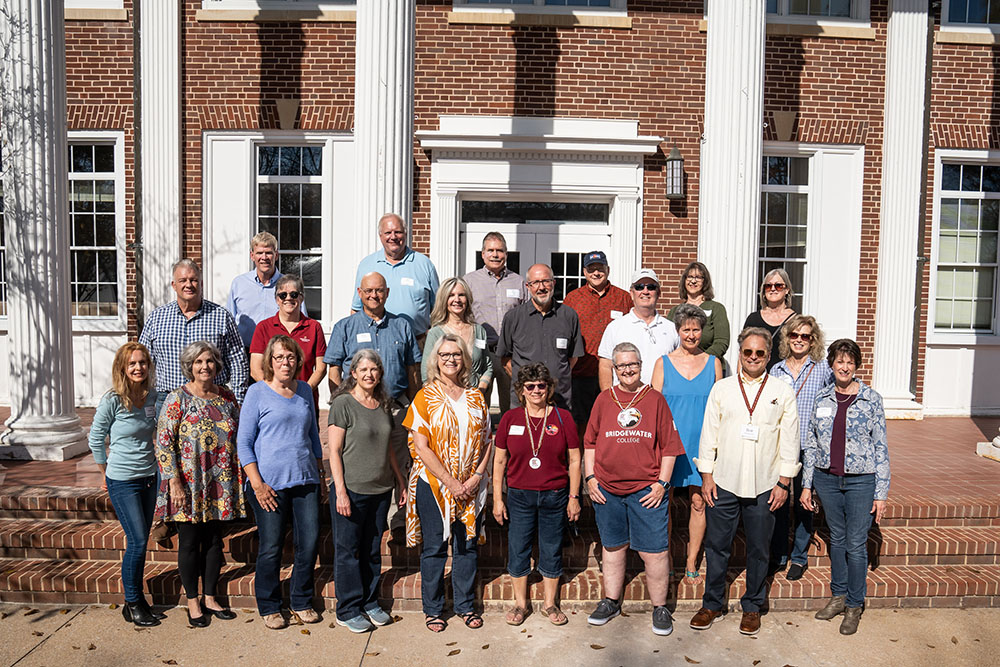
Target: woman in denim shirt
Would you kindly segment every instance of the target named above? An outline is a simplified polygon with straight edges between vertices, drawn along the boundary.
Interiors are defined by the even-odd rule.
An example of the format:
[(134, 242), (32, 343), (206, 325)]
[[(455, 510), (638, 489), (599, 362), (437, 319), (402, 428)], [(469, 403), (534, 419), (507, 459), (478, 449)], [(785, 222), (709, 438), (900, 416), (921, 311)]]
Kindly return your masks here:
[(813, 510), (813, 488), (819, 496), (830, 532), (831, 579), (832, 599), (815, 615), (818, 620), (829, 620), (842, 613), (841, 634), (850, 635), (856, 632), (862, 612), (866, 588), (867, 558), (867, 537), (872, 521), (880, 522), (885, 512), (890, 480), (890, 471), (882, 396), (853, 376), (862, 361), (859, 345), (851, 339), (839, 339), (829, 346), (827, 359), (834, 372), (834, 383), (818, 391), (806, 439), (803, 445), (803, 473), (801, 503), (806, 509)]

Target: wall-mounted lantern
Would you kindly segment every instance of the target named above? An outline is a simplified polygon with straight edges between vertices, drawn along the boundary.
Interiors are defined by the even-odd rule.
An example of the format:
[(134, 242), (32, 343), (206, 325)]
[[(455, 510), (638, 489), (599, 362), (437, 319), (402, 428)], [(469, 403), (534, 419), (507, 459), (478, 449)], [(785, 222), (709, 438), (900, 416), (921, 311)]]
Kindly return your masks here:
[(666, 159), (665, 165), (666, 179), (666, 195), (669, 200), (680, 200), (685, 198), (684, 189), (684, 174), (683, 167), (684, 161), (677, 147), (675, 145), (671, 150)]

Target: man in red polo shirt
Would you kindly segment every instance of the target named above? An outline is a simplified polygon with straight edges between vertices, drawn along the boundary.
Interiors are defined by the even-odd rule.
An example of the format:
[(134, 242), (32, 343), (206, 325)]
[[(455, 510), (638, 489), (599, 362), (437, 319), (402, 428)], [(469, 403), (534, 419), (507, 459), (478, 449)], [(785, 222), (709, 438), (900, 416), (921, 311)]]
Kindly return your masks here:
[(572, 376), (573, 416), (578, 427), (581, 440), (593, 406), (600, 391), (598, 378), (599, 362), (597, 354), (605, 329), (612, 320), (621, 317), (632, 309), (632, 300), (628, 292), (611, 284), (608, 278), (609, 268), (606, 255), (601, 251), (594, 251), (587, 254), (583, 261), (586, 284), (570, 292), (564, 299), (563, 304), (569, 306), (578, 314), (585, 352), (574, 367)]
[(263, 354), (270, 339), (277, 335), (287, 335), (298, 342), (303, 352), (303, 362), (299, 379), (308, 383), (312, 387), (317, 416), (319, 412), (319, 384), (326, 376), (327, 366), (323, 359), (326, 349), (326, 339), (319, 322), (301, 313), (301, 305), (304, 298), (304, 286), (301, 279), (294, 275), (284, 275), (278, 280), (275, 290), (275, 298), (279, 308), (277, 314), (263, 320), (256, 325), (250, 345), (250, 373), (254, 381), (263, 380)]

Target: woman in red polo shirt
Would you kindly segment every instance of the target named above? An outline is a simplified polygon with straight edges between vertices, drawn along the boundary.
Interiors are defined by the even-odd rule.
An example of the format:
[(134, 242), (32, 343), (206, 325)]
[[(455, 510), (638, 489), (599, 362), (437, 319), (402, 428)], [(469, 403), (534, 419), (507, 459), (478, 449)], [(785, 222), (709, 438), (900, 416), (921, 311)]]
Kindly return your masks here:
[[(515, 606), (506, 615), (506, 623), (519, 626), (531, 612), (527, 578), (531, 570), (530, 559), (535, 533), (538, 534), (539, 553), (537, 567), (543, 578), (544, 605), (542, 611), (553, 625), (565, 625), (567, 618), (557, 605), (556, 600), (562, 569), (562, 541), (566, 520), (575, 521), (580, 515), (579, 491), (581, 462), (578, 433), (570, 412), (551, 405), (556, 383), (544, 363), (531, 363), (519, 369), (515, 385), (515, 392), (524, 409), (510, 409), (501, 419), (495, 440), (493, 514), (500, 525), (508, 521), (508, 571), (514, 583)], [(505, 470), (508, 490), (506, 506), (502, 495)]]
[(277, 314), (258, 323), (255, 329), (250, 346), (250, 372), (254, 381), (260, 381), (264, 378), (263, 357), (267, 344), (275, 335), (288, 335), (299, 344), (303, 353), (303, 362), (298, 380), (307, 382), (312, 389), (318, 417), (319, 411), (319, 399), (318, 386), (326, 375), (327, 366), (323, 359), (326, 349), (326, 340), (320, 322), (301, 313), (301, 305), (304, 298), (304, 284), (298, 275), (286, 274), (279, 279), (275, 288), (275, 298), (278, 305)]

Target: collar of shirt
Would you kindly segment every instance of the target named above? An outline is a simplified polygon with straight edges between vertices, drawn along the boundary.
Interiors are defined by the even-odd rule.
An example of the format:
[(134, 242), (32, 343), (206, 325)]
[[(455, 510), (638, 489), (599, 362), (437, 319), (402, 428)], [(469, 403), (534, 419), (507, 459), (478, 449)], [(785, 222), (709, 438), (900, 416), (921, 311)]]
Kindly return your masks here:
[(511, 273), (509, 269), (506, 264), (505, 264), (502, 270), (499, 275), (495, 274), (488, 269), (484, 266), (482, 270), (486, 275), (498, 282), (501, 281), (505, 278)]
[(171, 301), (175, 314), (189, 321), (194, 319), (203, 314), (205, 307), (205, 299), (203, 298), (198, 308), (193, 315), (189, 318), (187, 318), (180, 308), (179, 304), (176, 300), (172, 302)]
[[(272, 324), (275, 329), (280, 330), (280, 332), (287, 335), (289, 332), (276, 314), (272, 320)], [(303, 315), (293, 328), (291, 334), (305, 327), (309, 319), (308, 317)]]
[(752, 378), (746, 375), (746, 374), (741, 367), (738, 375), (742, 381), (744, 385), (755, 385), (763, 382), (765, 377), (768, 373), (762, 373), (758, 378)]
[(382, 255), (377, 259), (377, 263), (383, 263), (391, 266), (395, 266), (409, 262), (414, 253), (412, 249), (407, 246), (405, 249), (403, 257), (397, 262), (393, 263), (389, 261), (384, 249), (383, 247)]
[(652, 322), (647, 324), (644, 320), (637, 315), (633, 307), (624, 317), (631, 318), (632, 323), (637, 323), (648, 328), (653, 328), (658, 326), (667, 321), (666, 319), (657, 312), (655, 314)]
[(369, 315), (363, 310), (358, 313), (364, 320), (368, 326), (380, 327), (385, 325), (388, 320), (390, 315), (387, 311), (383, 314), (382, 318), (377, 320)]
[(599, 299), (609, 295), (611, 285), (609, 281), (605, 286), (603, 292), (601, 292), (595, 289), (588, 282), (586, 285), (588, 289), (588, 293), (595, 297)]
[(525, 305), (529, 305), (530, 307), (529, 315), (539, 315), (545, 317), (554, 315), (561, 304), (553, 299), (551, 306), (548, 311), (544, 312), (544, 313), (537, 308), (529, 296), (529, 300), (525, 302)]
[[(791, 377), (792, 374), (787, 364), (787, 359), (783, 359), (774, 366), (771, 371), (771, 374), (774, 375), (780, 372)], [(798, 380), (803, 378), (805, 373), (807, 373), (809, 368), (817, 362), (810, 357), (807, 357), (797, 376), (794, 380)]]
[(255, 282), (264, 288), (271, 288), (276, 287), (277, 281), (281, 276), (281, 275), (276, 269), (272, 274), (267, 284), (260, 280), (260, 278), (256, 270), (252, 271)]

